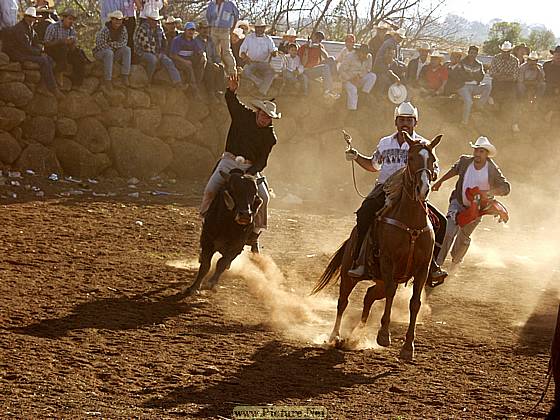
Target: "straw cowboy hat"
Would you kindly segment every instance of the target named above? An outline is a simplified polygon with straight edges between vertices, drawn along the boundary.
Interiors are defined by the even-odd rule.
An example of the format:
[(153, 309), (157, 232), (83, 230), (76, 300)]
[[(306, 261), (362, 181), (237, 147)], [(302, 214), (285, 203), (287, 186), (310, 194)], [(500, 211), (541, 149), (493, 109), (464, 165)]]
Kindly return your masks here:
[(420, 51), (422, 50), (427, 51), (431, 51), (431, 47), (427, 42), (423, 42), (418, 46), (417, 50)]
[(443, 54), (439, 51), (435, 50), (429, 54), (430, 58), (439, 58), (443, 59), (444, 58), (444, 54)]
[(107, 15), (108, 19), (115, 19), (120, 20), (124, 19), (124, 15), (123, 14), (120, 10), (116, 10), (116, 11), (111, 12)]
[(474, 144), (470, 142), (470, 146), (475, 149), (478, 148), (484, 149), (488, 151), (489, 155), (489, 157), (493, 157), (497, 154), (497, 150), (495, 146), (491, 144), (491, 143), (488, 138), (484, 136), (480, 136), (476, 141)]
[(242, 40), (246, 37), (245, 36), (243, 29), (238, 27), (239, 28), (235, 28), (232, 32), (234, 34), (241, 40)]
[(153, 10), (146, 14), (146, 18), (154, 20), (159, 20), (163, 19), (163, 16), (160, 15), (158, 10)]
[(244, 26), (248, 28), (249, 28), (249, 22), (246, 20), (239, 20), (236, 25), (236, 27), (239, 27)]
[(37, 18), (36, 9), (35, 7), (29, 7), (25, 10), (24, 14), (25, 16), (29, 16), (35, 18)]
[(538, 53), (535, 51), (531, 51), (529, 55), (524, 56), (527, 60), (536, 61), (540, 60), (539, 59)]
[(394, 83), (389, 87), (388, 92), (388, 97), (391, 102), (398, 105), (402, 103), (406, 100), (407, 96), (407, 90), (405, 85), (397, 83)]
[(288, 36), (297, 36), (297, 33), (295, 29), (293, 28), (289, 28), (286, 33), (285, 35)]
[(508, 52), (512, 50), (513, 48), (512, 42), (506, 41), (505, 42), (504, 41), (500, 47), (500, 51), (501, 50), (505, 52)]
[(261, 18), (258, 18), (253, 25), (255, 27), (266, 27), (268, 26), (266, 22)]
[(268, 116), (274, 119), (280, 119), (281, 117), (281, 113), (277, 113), (277, 108), (275, 103), (271, 101), (263, 100), (258, 100), (256, 99), (251, 102), (251, 106), (255, 109), (259, 109), (266, 113)]

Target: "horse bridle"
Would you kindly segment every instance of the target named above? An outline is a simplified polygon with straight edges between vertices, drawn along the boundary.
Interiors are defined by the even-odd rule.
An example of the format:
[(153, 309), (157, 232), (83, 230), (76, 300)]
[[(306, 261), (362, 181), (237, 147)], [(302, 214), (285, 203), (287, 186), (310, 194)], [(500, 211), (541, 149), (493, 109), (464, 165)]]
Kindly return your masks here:
[[(416, 175), (420, 174), (427, 171), (430, 180), (434, 180), (434, 171), (425, 166), (417, 170), (413, 174), (407, 162), (406, 170), (411, 181), (412, 185), (412, 194), (409, 193), (406, 188), (406, 184), (403, 185), (403, 189), (410, 199), (414, 201), (419, 202), (423, 208), (427, 211), (426, 209), (425, 202), (418, 199), (416, 195)], [(424, 148), (428, 151), (430, 149)]]

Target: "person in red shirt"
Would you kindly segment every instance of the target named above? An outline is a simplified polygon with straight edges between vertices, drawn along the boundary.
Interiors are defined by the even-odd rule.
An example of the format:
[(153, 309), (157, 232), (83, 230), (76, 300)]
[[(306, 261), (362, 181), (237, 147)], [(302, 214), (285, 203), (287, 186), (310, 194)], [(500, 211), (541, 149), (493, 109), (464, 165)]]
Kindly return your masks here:
[(322, 42), (326, 36), (320, 31), (316, 31), (311, 37), (310, 41), (299, 48), (298, 53), (301, 62), (304, 67), (304, 77), (314, 80), (320, 77), (323, 79), (324, 92), (325, 96), (333, 96), (338, 97), (339, 95), (333, 92), (333, 79), (336, 74), (336, 62), (334, 57), (329, 56)]
[(429, 65), (423, 68), (420, 75), (421, 85), (430, 95), (441, 95), (444, 91), (445, 85), (448, 79), (448, 68), (443, 65), (443, 55), (437, 51), (432, 53), (431, 52)]

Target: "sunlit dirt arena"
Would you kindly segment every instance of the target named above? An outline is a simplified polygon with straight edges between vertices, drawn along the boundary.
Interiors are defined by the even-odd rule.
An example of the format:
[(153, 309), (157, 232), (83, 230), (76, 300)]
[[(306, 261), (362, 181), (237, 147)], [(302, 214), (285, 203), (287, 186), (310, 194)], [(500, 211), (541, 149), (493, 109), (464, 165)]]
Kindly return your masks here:
[[(337, 182), (281, 176), (292, 148), (304, 145), (277, 145), (268, 175), (277, 197), (271, 202), (271, 227), (262, 237), (263, 256), (242, 255), (222, 278), (217, 292), (186, 298), (179, 293), (193, 281), (197, 268), (200, 221), (197, 214), (200, 186), (175, 185), (176, 192), (195, 191), (182, 196), (100, 200), (57, 198), (52, 190), (44, 201), (5, 202), (1, 207), (2, 233), (0, 331), (1, 414), (7, 418), (230, 418), (236, 405), (323, 405), (334, 419), (449, 419), (522, 418), (538, 400), (546, 382), (550, 343), (558, 305), (557, 192), (549, 140), (491, 136), (501, 152), (496, 159), (512, 183), (512, 195), (503, 200), (510, 210), (511, 221), (505, 227), (488, 218), (479, 227), (466, 260), (441, 286), (425, 293), (418, 326), (415, 362), (405, 364), (397, 359), (407, 326), (410, 288), (399, 287), (392, 323), (393, 346), (383, 349), (374, 344), (383, 304), (375, 302), (365, 334), (352, 340), (345, 350), (324, 345), (334, 323), (338, 288), (334, 285), (317, 296), (308, 295), (331, 255), (350, 232), (360, 200), (353, 192), (349, 162), (344, 162), (344, 141), (324, 146), (321, 153), (329, 158), (324, 171), (336, 171)], [(475, 139), (475, 134), (456, 131), (444, 139), (439, 154), (445, 170)], [(362, 282), (352, 294), (341, 332), (347, 335), (359, 320), (364, 293), (370, 282)], [(444, 212), (452, 182), (430, 197)], [(368, 153), (381, 134), (392, 129), (388, 123), (360, 145)], [(551, 405), (552, 391), (531, 415), (542, 418)], [(427, 124), (419, 132), (429, 138), (449, 128)], [(358, 186), (366, 193), (374, 178), (359, 176)]]

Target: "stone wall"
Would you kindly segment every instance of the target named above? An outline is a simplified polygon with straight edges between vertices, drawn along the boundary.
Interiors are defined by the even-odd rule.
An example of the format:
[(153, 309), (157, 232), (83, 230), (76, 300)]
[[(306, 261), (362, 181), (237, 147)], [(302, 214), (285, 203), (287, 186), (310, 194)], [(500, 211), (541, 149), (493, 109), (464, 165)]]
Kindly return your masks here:
[(147, 86), (147, 76), (143, 67), (133, 64), (129, 88), (116, 85), (111, 93), (105, 94), (99, 89), (102, 73), (99, 62), (88, 66), (86, 79), (80, 88), (72, 88), (70, 80), (66, 78), (63, 91), (66, 96), (59, 100), (52, 96), (45, 95), (39, 87), (40, 73), (36, 64), (11, 62), (6, 54), (0, 52), (0, 166), (4, 169), (32, 170), (42, 174), (59, 173), (79, 177), (116, 176), (145, 178), (161, 174), (179, 178), (206, 177), (223, 149), (229, 118), (225, 103), (212, 104), (212, 112), (206, 104), (190, 99), (190, 94), (179, 89), (172, 89), (166, 82), (167, 75), (161, 70), (157, 72), (153, 86)]

